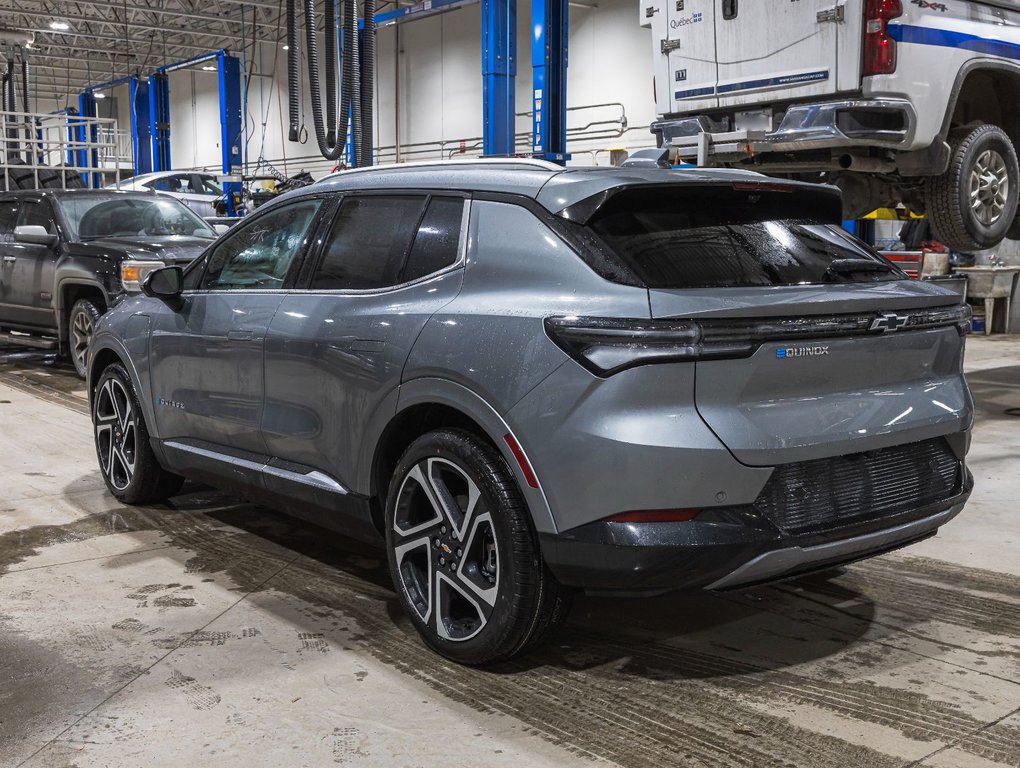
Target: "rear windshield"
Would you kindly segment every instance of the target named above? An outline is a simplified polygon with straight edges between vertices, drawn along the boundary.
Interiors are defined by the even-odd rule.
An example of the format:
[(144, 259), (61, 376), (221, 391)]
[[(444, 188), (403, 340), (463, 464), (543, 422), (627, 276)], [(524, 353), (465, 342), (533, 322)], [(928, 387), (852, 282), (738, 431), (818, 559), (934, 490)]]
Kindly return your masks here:
[(831, 221), (832, 201), (828, 196), (802, 192), (739, 190), (727, 186), (718, 188), (657, 188), (628, 190), (611, 197), (588, 221), (589, 228), (650, 288), (700, 288), (810, 284), (836, 282), (867, 282), (905, 279), (905, 275), (883, 259), (875, 251)]

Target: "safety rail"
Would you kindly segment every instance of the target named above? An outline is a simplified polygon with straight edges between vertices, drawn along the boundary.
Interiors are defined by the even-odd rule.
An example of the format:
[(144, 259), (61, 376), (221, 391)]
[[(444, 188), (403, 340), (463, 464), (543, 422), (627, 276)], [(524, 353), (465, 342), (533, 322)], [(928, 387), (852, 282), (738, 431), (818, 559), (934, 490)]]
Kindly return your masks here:
[(0, 111), (0, 189), (7, 191), (18, 189), (54, 189), (99, 188), (119, 179), (123, 153), (116, 120), (112, 118), (85, 117), (64, 112), (44, 113)]

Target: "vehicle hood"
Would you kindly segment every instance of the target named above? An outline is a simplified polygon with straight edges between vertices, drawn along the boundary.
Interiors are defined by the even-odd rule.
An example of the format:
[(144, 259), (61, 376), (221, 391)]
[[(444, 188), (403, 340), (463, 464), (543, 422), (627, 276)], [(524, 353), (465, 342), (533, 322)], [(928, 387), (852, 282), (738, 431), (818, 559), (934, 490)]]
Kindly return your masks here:
[(89, 245), (96, 248), (120, 251), (127, 258), (146, 260), (161, 260), (169, 264), (183, 265), (190, 262), (207, 248), (213, 241), (212, 239), (193, 237), (182, 237), (171, 240), (147, 240), (141, 237), (131, 238), (105, 238), (89, 241)]

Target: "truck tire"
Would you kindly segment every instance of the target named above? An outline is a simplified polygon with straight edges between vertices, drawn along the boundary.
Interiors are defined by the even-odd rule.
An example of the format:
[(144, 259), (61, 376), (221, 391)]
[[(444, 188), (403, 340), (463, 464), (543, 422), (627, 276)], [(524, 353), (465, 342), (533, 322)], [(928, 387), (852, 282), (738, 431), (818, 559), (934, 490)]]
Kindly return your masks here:
[(987, 249), (996, 245), (1005, 237), (1013, 222), (1020, 192), (1020, 169), (1013, 143), (1001, 128), (990, 124), (959, 128), (951, 132), (948, 139), (951, 149), (950, 166), (943, 175), (929, 178), (926, 185), (927, 212), (937, 239), (953, 250), (965, 252)]
[(80, 378), (85, 379), (87, 374), (86, 359), (87, 349), (97, 322), (102, 314), (102, 310), (93, 299), (83, 298), (74, 303), (68, 317), (67, 335), (68, 351), (69, 355), (76, 372)]

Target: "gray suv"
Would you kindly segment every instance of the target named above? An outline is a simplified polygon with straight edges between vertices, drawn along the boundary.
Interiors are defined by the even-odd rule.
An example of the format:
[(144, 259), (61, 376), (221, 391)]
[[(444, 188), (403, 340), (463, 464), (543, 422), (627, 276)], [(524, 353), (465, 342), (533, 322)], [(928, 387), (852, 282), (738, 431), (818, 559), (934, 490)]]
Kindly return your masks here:
[(99, 462), (111, 493), (126, 503), (153, 503), (178, 491), (185, 476), (229, 488), (336, 531), (385, 546), (399, 600), (429, 647), (458, 662), (478, 665), (508, 658), (536, 644), (565, 615), (573, 589), (630, 595), (696, 588), (719, 590), (767, 582), (885, 552), (930, 536), (962, 509), (974, 482), (964, 463), (974, 409), (961, 366), (970, 312), (954, 292), (906, 276), (838, 227), (841, 199), (831, 188), (770, 180), (752, 173), (561, 167), (526, 161), (399, 166), (341, 173), (280, 199), (245, 219), (187, 268), (167, 267), (147, 277), (142, 297), (125, 299), (101, 319), (89, 351), (89, 388)]

